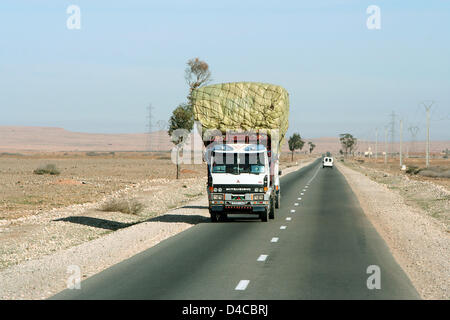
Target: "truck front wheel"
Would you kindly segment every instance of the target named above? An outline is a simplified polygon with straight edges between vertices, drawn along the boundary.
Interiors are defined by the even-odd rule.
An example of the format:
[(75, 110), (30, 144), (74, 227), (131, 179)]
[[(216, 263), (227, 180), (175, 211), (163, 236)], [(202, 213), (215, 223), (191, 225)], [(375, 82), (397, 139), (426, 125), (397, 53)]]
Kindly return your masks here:
[(281, 202), (281, 196), (280, 191), (277, 191), (275, 198), (275, 208), (278, 209), (280, 208)]
[(269, 219), (274, 219), (275, 211), (275, 199), (273, 199), (277, 197), (275, 197), (271, 199), (269, 206)]

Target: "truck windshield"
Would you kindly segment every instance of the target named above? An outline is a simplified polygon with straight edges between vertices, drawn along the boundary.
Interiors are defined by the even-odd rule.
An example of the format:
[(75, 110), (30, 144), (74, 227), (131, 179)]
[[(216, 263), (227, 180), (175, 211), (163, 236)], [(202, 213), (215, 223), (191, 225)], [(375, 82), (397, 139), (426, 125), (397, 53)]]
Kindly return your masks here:
[(226, 153), (216, 152), (213, 159), (212, 173), (222, 173), (239, 174), (244, 173), (257, 174), (264, 173), (265, 162), (264, 154), (263, 152), (257, 153)]

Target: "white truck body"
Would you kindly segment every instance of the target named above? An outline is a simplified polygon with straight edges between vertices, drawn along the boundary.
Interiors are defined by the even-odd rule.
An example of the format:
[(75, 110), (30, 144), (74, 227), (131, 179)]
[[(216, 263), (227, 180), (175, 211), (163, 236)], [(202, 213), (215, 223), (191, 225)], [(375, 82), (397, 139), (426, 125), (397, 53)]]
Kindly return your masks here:
[(323, 158), (323, 168), (327, 167), (331, 167), (332, 169), (333, 165), (333, 158), (328, 156)]
[(216, 221), (230, 214), (237, 213), (246, 213), (258, 215), (263, 221), (267, 221), (267, 218), (274, 218), (274, 207), (279, 205), (279, 177), (278, 164), (279, 160), (277, 155), (270, 154), (270, 151), (263, 144), (225, 143), (215, 145), (208, 149), (206, 158), (208, 165), (208, 188), (209, 208), (212, 220)]

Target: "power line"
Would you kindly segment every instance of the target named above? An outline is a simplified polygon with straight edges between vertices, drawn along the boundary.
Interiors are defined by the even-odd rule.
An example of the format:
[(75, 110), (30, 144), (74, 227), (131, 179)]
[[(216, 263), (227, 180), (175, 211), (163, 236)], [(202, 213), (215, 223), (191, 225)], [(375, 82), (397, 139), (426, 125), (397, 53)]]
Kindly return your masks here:
[(376, 128), (375, 141), (375, 158), (377, 161), (378, 157), (378, 128)]
[(411, 135), (411, 153), (415, 152), (415, 145), (417, 134), (419, 131), (419, 127), (417, 126), (411, 126), (407, 128)]
[(429, 101), (431, 102), (422, 102), (421, 105), (425, 107), (426, 112), (427, 124), (427, 134), (426, 153), (426, 165), (427, 169), (429, 166), (429, 162), (430, 144), (430, 110), (434, 103), (434, 101)]
[(385, 152), (384, 159), (384, 164), (387, 165), (388, 148), (387, 146), (388, 142), (387, 144), (388, 138), (388, 130), (386, 125), (385, 130), (385, 139), (384, 148), (385, 150), (384, 154)]
[(396, 115), (394, 111), (392, 111), (391, 116), (390, 114), (391, 120), (389, 124), (391, 128), (390, 129), (391, 143), (390, 148), (390, 152), (393, 156), (394, 152), (393, 147), (394, 146), (395, 136), (395, 119)]

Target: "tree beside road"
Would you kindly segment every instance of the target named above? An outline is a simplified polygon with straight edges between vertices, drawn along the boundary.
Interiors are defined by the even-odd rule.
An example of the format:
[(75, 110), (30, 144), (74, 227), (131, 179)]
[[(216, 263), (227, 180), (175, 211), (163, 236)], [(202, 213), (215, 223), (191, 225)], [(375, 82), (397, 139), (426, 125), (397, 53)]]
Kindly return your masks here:
[(291, 161), (293, 161), (293, 158), (295, 150), (301, 150), (303, 147), (305, 143), (301, 138), (300, 134), (296, 133), (294, 133), (289, 139), (288, 141), (289, 149), (291, 152)]
[(340, 139), (340, 142), (342, 146), (343, 152), (347, 157), (348, 153), (352, 153), (355, 148), (357, 143), (357, 139), (352, 135), (348, 133), (344, 133), (346, 134), (341, 134), (339, 135)]
[(176, 178), (179, 179), (179, 152), (181, 148), (186, 142), (192, 129), (194, 124), (194, 117), (191, 100), (191, 95), (194, 90), (203, 85), (211, 81), (211, 74), (208, 64), (198, 58), (188, 60), (186, 69), (185, 70), (185, 79), (189, 87), (188, 102), (179, 104), (173, 112), (169, 120), (169, 128), (168, 133), (171, 137), (171, 141), (175, 144), (176, 150)]

